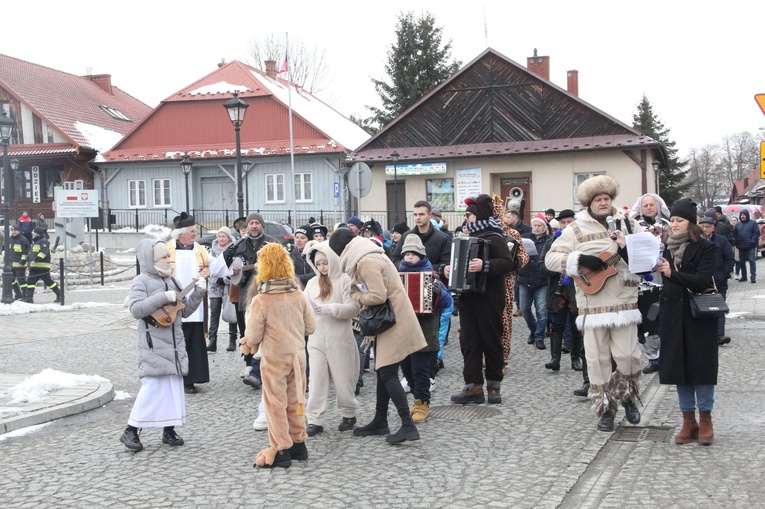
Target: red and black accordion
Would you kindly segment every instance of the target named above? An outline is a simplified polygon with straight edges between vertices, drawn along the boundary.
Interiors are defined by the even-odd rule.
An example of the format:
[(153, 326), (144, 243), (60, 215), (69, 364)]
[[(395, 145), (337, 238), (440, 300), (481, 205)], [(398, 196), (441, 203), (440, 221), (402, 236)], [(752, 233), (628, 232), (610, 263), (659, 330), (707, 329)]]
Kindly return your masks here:
[(435, 276), (433, 272), (401, 272), (399, 274), (415, 313), (420, 314), (430, 314), (434, 313), (434, 282)]
[(450, 262), (451, 269), (449, 277), (448, 288), (451, 292), (460, 293), (468, 292), (481, 293), (486, 293), (487, 272), (468, 272), (469, 263), (473, 258), (478, 258), (484, 261), (488, 259), (490, 253), (491, 243), (484, 239), (472, 237), (457, 237), (452, 240), (452, 246)]

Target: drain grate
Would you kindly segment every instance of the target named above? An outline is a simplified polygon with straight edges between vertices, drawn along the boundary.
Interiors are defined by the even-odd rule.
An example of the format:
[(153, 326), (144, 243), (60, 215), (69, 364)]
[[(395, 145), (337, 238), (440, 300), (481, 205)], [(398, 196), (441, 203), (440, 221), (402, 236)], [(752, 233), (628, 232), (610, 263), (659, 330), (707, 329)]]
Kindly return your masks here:
[(627, 426), (619, 426), (610, 439), (615, 441), (636, 442), (646, 441), (661, 442), (668, 442), (674, 429), (669, 427), (649, 427)]
[(445, 406), (435, 406), (430, 408), (429, 417), (434, 419), (451, 420), (459, 421), (463, 420), (484, 419), (496, 416), (501, 414), (501, 410), (483, 405), (447, 405)]

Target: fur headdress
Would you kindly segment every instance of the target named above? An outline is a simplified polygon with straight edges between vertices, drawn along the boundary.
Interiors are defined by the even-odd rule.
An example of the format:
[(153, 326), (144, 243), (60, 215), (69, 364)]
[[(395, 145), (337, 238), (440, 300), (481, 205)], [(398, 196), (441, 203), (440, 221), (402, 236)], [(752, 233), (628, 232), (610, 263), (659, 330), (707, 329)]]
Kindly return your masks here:
[(287, 250), (279, 243), (273, 242), (265, 244), (258, 252), (258, 266), (257, 283), (260, 284), (268, 280), (285, 279), (294, 279), (295, 275), (293, 265)]
[(577, 189), (577, 198), (583, 207), (589, 207), (590, 203), (597, 195), (604, 194), (608, 194), (613, 201), (619, 192), (619, 185), (617, 181), (611, 177), (606, 175), (600, 175), (588, 179), (581, 183)]
[(477, 220), (487, 220), (494, 215), (494, 204), (491, 197), (486, 194), (480, 194), (475, 198), (466, 198), (465, 202), (467, 206), (466, 211), (474, 214)]

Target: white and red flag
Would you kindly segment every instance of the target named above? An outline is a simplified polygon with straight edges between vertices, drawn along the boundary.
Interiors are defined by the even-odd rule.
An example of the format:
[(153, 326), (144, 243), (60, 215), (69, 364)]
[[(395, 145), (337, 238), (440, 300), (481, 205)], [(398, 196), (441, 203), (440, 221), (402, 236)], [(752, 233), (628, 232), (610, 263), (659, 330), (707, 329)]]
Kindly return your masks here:
[(288, 52), (286, 47), (285, 46), (284, 54), (279, 66), (277, 70), (277, 74), (280, 74), (288, 71)]

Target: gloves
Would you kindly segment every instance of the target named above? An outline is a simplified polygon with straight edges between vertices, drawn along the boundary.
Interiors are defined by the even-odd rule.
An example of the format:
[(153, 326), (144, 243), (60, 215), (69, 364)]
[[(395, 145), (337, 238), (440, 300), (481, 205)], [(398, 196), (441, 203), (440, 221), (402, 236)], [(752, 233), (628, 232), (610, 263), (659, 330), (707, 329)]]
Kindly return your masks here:
[(578, 262), (579, 266), (584, 267), (591, 270), (602, 270), (607, 268), (609, 266), (602, 260), (598, 256), (584, 255), (580, 255)]
[(207, 289), (207, 282), (205, 278), (201, 277), (199, 277), (196, 282), (196, 286), (197, 288), (203, 290), (201, 291), (206, 291)]
[(177, 300), (177, 295), (175, 291), (169, 290), (165, 292), (165, 295), (169, 303), (175, 303)]

